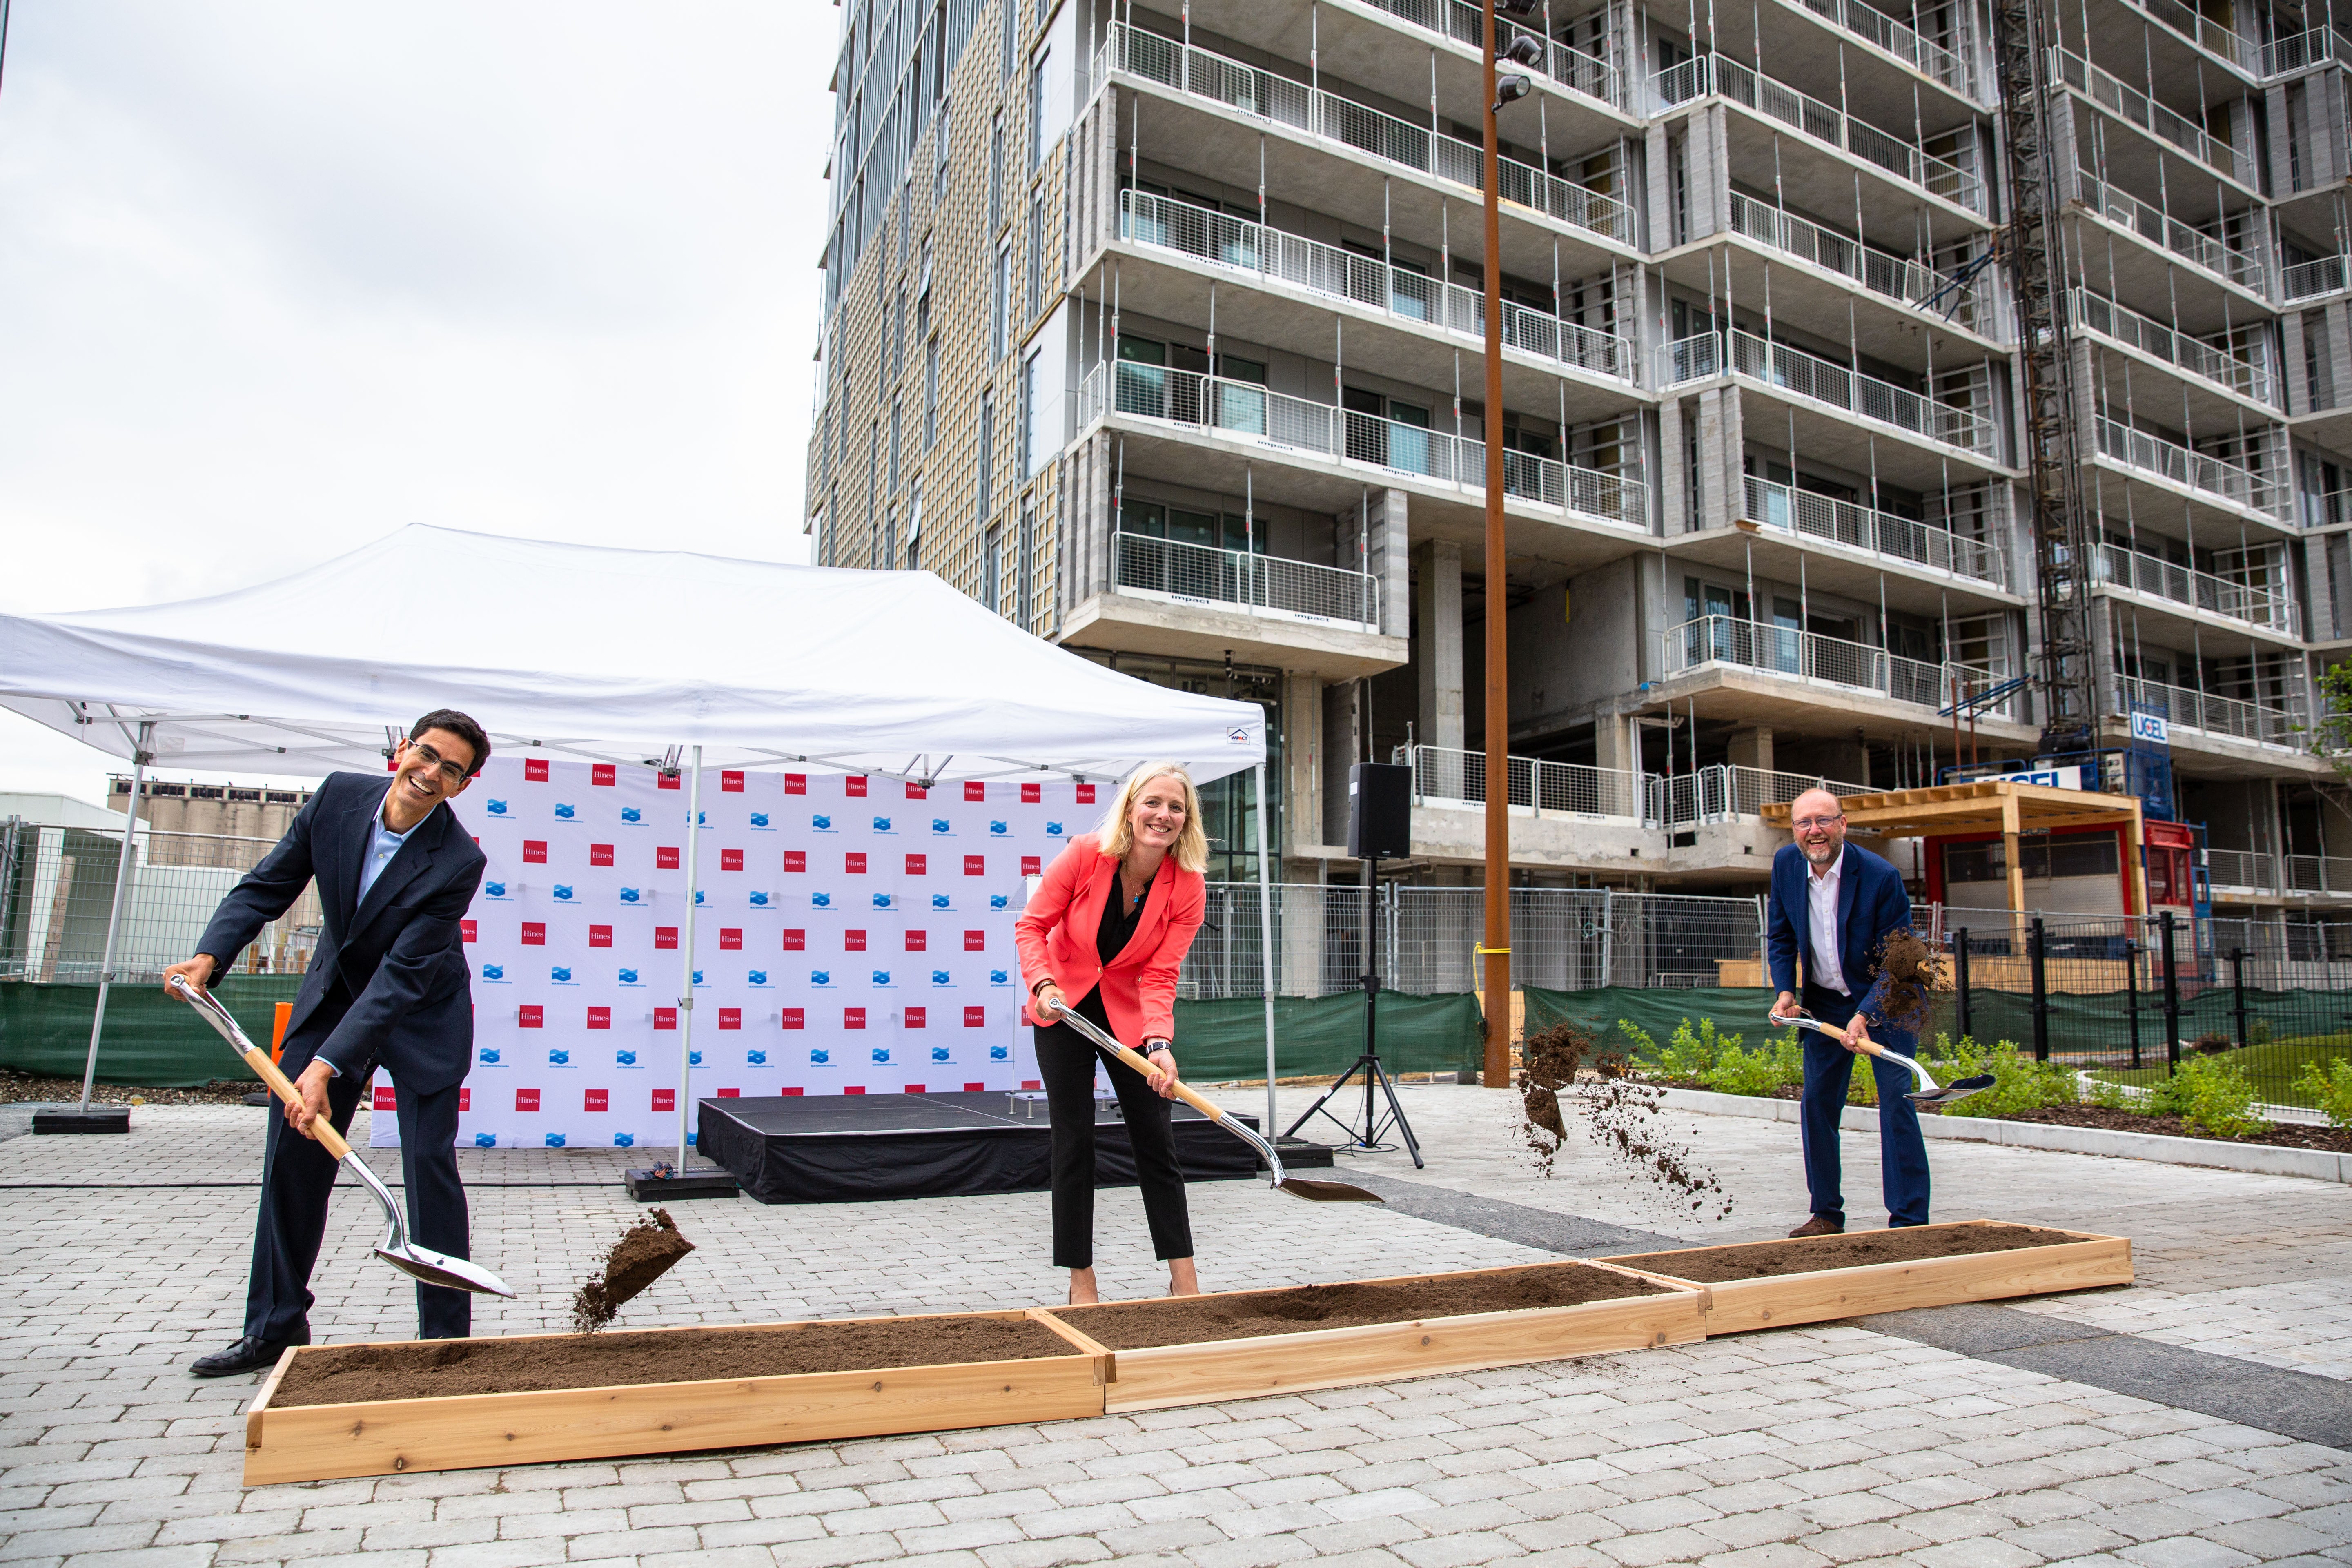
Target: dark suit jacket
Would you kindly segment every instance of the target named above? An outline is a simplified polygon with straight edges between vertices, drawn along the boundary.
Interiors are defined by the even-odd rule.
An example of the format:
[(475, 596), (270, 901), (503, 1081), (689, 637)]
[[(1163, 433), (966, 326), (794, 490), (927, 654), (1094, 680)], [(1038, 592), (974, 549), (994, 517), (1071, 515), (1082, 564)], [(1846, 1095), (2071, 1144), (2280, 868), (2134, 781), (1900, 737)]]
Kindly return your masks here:
[[(1857, 1010), (1874, 1026), (1882, 1025), (1887, 979), (1879, 971), (1878, 949), (1890, 932), (1911, 927), (1910, 902), (1899, 872), (1882, 857), (1849, 843), (1843, 848), (1838, 901), (1839, 963), (1851, 994), (1857, 995)], [(1799, 962), (1811, 968), (1810, 906), (1805, 883), (1811, 873), (1800, 847), (1792, 843), (1778, 849), (1772, 866), (1767, 943), (1768, 966), (1774, 989), (1799, 994), (1797, 977)]]
[(289, 1019), (282, 1065), (290, 1076), (322, 1057), (342, 1076), (362, 1076), (380, 1061), (404, 1089), (429, 1094), (460, 1082), (470, 1065), (474, 1032), (469, 963), (462, 950), (461, 921), (482, 879), (487, 858), (444, 803), (411, 833), (361, 902), (357, 885), (390, 776), (337, 773), (325, 779), (277, 847), (224, 899), (198, 946), (225, 973), (267, 923), (283, 914), (315, 877), (324, 927)]

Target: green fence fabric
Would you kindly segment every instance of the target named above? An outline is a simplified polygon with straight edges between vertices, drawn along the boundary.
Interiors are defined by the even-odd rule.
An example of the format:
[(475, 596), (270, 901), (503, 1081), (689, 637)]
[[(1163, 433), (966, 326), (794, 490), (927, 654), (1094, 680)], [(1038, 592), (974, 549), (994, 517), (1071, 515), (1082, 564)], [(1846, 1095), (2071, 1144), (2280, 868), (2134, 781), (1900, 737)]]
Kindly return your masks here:
[[(150, 981), (111, 986), (97, 1066), (100, 1082), (143, 1087), (193, 1087), (218, 1079), (250, 1079), (253, 1076), (190, 1006), (169, 996)], [(69, 984), (0, 982), (0, 1066), (36, 1076), (80, 1079), (99, 988), (94, 984)], [(266, 1047), (272, 1036), (275, 1003), (294, 1000), (301, 976), (232, 974), (213, 989), (253, 1040)]]
[[(1385, 991), (1379, 994), (1376, 1029), (1382, 1063), (1391, 1072), (1475, 1071), (1484, 1053), (1478, 998), (1470, 993), (1421, 995)], [(1177, 1058), (1184, 1077), (1196, 1082), (1265, 1078), (1265, 1004), (1256, 997), (1176, 1003)], [(1363, 999), (1356, 994), (1313, 998), (1277, 998), (1275, 1010), (1277, 1073), (1283, 1077), (1337, 1076), (1360, 1054), (1363, 1037)]]
[(1557, 1023), (1569, 1022), (1622, 1041), (1615, 1028), (1620, 1019), (1630, 1021), (1663, 1043), (1682, 1019), (1712, 1018), (1719, 1030), (1740, 1034), (1751, 1047), (1775, 1032), (1767, 1021), (1773, 993), (1755, 987), (1633, 988), (1611, 987), (1569, 992), (1524, 987), (1524, 1032), (1530, 1036)]

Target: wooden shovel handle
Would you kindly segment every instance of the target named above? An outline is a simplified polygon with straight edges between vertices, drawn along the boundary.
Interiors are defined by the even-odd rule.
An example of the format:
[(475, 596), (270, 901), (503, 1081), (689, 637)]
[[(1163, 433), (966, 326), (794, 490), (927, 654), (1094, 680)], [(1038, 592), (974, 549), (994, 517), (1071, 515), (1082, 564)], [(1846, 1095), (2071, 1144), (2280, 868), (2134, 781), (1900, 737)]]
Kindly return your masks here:
[[(1077, 1029), (1079, 1033), (1116, 1056), (1123, 1064), (1150, 1079), (1160, 1073), (1144, 1058), (1104, 1032), (1097, 1028), (1065, 1004), (1059, 1010), (1059, 1017)], [(1175, 1095), (1213, 1121), (1222, 1121), (1226, 1115), (1223, 1109), (1196, 1092), (1178, 1078), (1173, 1086)]]
[[(198, 993), (184, 980), (174, 975), (171, 988), (192, 1005), (230, 1044), (250, 1068), (280, 1100), (290, 1106), (303, 1106), (302, 1095), (267, 1053), (248, 1039), (227, 1010), (208, 993)], [(351, 1153), (350, 1145), (327, 1119), (319, 1118), (312, 1126), (317, 1141), (340, 1162)]]

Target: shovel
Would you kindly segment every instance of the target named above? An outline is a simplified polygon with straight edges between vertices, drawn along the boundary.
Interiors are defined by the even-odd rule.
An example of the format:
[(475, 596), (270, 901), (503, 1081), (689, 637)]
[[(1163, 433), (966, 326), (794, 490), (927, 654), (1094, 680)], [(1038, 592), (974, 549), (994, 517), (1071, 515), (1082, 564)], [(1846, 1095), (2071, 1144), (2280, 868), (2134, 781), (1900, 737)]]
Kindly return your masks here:
[[(1251, 1144), (1268, 1166), (1274, 1188), (1305, 1199), (1325, 1202), (1384, 1202), (1378, 1194), (1346, 1183), (1287, 1176), (1272, 1143), (1259, 1133), (1230, 1117), (1222, 1108), (1180, 1081), (1175, 1086), (1176, 1095), (1218, 1125)], [(1059, 1018), (1121, 1063), (1151, 1079), (1160, 1076), (1148, 1061), (1067, 1006), (1057, 1006)]]
[[(322, 1119), (313, 1124), (319, 1143), (355, 1173), (381, 1204), (388, 1228), (374, 1254), (394, 1267), (427, 1284), (510, 1298), (515, 1294), (495, 1274), (467, 1260), (453, 1258), (418, 1246), (407, 1238), (404, 1218), (389, 1190), (328, 1121)], [(207, 993), (199, 993), (183, 976), (173, 975), (168, 983), (171, 990), (193, 1005), (282, 1100), (290, 1106), (301, 1104), (299, 1092), (265, 1052), (252, 1043), (225, 1007)]]
[[(1939, 1088), (1927, 1069), (1912, 1058), (1886, 1049), (1874, 1041), (1865, 1041), (1856, 1047), (1864, 1053), (1902, 1065), (1913, 1074), (1920, 1087), (1905, 1096), (1916, 1107), (1938, 1107), (1948, 1105), (1992, 1087), (1996, 1080), (1992, 1074), (1976, 1074)], [(1801, 1014), (1792, 1016), (1767, 1014), (1772, 1025), (1810, 1029), (1843, 1042), (1843, 1031)]]

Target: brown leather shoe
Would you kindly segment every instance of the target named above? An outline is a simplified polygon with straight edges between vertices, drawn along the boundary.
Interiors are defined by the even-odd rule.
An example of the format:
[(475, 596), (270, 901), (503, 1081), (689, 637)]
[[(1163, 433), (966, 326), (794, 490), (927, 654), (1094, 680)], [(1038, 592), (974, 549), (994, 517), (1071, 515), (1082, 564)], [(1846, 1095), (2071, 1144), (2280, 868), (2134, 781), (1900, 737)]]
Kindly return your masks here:
[(1802, 1225), (1789, 1233), (1790, 1238), (1800, 1238), (1843, 1234), (1843, 1224), (1821, 1215), (1814, 1215)]

